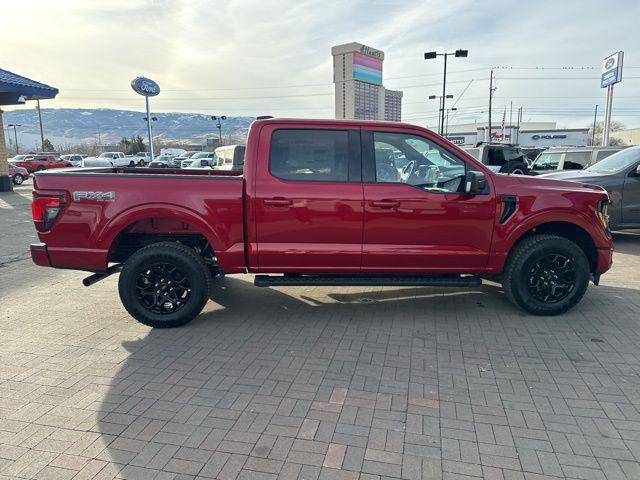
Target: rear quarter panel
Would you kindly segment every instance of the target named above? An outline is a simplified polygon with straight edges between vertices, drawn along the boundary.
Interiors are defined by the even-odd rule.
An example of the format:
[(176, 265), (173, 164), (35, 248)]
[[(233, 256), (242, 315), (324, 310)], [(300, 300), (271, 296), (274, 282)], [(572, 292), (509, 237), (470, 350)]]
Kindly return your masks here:
[[(109, 250), (117, 236), (135, 222), (151, 218), (168, 218), (187, 224), (192, 233), (202, 233), (213, 247), (224, 271), (238, 271), (244, 267), (243, 217), (242, 207), (243, 177), (187, 176), (164, 174), (147, 174), (49, 172), (35, 176), (34, 196), (54, 191), (63, 193), (66, 204), (49, 231), (39, 233), (40, 242), (46, 243), (53, 267), (100, 271), (106, 269)], [(74, 200), (73, 192), (114, 192), (114, 201), (81, 199)]]

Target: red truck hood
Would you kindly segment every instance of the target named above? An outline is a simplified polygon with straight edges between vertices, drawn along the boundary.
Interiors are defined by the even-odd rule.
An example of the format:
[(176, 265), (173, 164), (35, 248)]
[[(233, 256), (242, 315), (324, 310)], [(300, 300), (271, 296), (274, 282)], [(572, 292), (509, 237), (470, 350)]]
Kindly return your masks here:
[(508, 175), (499, 175), (499, 180), (496, 182), (502, 187), (516, 187), (521, 186), (530, 189), (534, 189), (538, 188), (542, 190), (561, 190), (575, 192), (583, 192), (587, 193), (598, 192), (606, 192), (606, 190), (602, 187), (584, 182), (563, 180), (551, 178), (545, 178), (538, 176)]

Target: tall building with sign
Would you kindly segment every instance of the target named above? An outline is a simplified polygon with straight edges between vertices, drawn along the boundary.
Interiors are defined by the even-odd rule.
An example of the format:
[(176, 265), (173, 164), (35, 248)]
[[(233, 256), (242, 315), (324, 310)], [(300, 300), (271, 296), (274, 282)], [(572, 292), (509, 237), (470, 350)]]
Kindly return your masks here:
[(387, 90), (383, 87), (382, 76), (382, 66), (384, 59), (384, 52), (355, 42), (332, 47), (334, 70), (335, 98), (335, 118), (340, 119), (384, 120), (401, 121), (401, 110), (402, 92)]

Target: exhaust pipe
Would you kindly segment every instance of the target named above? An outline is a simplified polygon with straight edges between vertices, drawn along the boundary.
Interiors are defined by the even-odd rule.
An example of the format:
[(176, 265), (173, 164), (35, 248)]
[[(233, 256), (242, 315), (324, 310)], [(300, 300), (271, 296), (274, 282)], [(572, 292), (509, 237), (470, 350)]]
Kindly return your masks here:
[(85, 278), (82, 282), (84, 286), (88, 287), (102, 280), (115, 273), (119, 272), (122, 268), (122, 264), (118, 264), (107, 268), (106, 272), (102, 273), (96, 273)]

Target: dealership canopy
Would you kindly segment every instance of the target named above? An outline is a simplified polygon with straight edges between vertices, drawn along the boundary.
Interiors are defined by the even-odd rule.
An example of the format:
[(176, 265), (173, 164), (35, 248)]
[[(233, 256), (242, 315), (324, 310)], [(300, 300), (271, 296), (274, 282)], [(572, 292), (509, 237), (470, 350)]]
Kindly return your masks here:
[(0, 69), (0, 106), (5, 105), (15, 105), (24, 103), (29, 100), (48, 99), (54, 98), (59, 93), (58, 89), (13, 73), (6, 70)]

